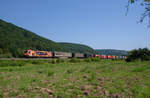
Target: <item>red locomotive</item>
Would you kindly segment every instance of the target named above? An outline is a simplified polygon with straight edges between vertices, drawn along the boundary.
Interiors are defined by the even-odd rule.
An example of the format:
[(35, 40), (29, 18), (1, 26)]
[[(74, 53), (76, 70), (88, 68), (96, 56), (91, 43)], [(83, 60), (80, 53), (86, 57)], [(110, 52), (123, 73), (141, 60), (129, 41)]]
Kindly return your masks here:
[(53, 57), (53, 53), (49, 51), (38, 51), (30, 50), (26, 50), (24, 54), (26, 57), (44, 57), (42, 58), (47, 57)]

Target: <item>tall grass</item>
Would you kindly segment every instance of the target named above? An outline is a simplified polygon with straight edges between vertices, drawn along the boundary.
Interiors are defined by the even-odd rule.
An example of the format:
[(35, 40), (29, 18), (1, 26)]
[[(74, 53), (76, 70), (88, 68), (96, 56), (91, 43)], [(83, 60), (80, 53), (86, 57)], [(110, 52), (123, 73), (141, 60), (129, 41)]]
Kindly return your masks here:
[(50, 64), (65, 63), (72, 63), (87, 62), (102, 62), (106, 60), (102, 60), (99, 58), (87, 58), (81, 59), (77, 58), (65, 59), (58, 58), (58, 59), (43, 60), (17, 60), (13, 59), (9, 60), (0, 60), (0, 67), (14, 66), (18, 66), (22, 67), (20, 66), (31, 65), (31, 64), (34, 65), (46, 64)]
[[(64, 62), (57, 62), (57, 58), (55, 63), (52, 63), (52, 60), (47, 60), (35, 61), (37, 60), (22, 61), (10, 60), (0, 61), (1, 66), (0, 69), (0, 98), (5, 97), (32, 97), (46, 97), (46, 98), (51, 96), (56, 97), (75, 97), (73, 98), (79, 97), (83, 98), (85, 97), (98, 98), (96, 97), (117, 98), (130, 98), (128, 97), (135, 98), (150, 98), (150, 77), (149, 79), (150, 62), (134, 62), (128, 63), (124, 61), (101, 60), (101, 59), (93, 61), (88, 59), (79, 60), (82, 62), (76, 62), (77, 57), (72, 63), (71, 59), (67, 60)], [(5, 68), (3, 64), (7, 65)], [(18, 65), (22, 63), (22, 66)]]

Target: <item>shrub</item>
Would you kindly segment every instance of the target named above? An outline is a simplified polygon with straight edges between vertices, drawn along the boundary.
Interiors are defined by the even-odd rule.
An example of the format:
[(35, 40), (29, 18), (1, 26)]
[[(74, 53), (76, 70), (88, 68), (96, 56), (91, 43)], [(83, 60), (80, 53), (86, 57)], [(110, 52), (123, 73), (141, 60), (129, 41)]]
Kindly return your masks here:
[(57, 63), (61, 63), (66, 61), (63, 59), (58, 58), (56, 61)]
[(3, 93), (0, 93), (0, 98), (3, 98)]
[(54, 72), (48, 71), (47, 75), (50, 76), (54, 75)]
[(44, 62), (40, 60), (34, 60), (33, 59), (32, 64), (43, 64)]
[(52, 59), (52, 64), (56, 64), (57, 62), (57, 60), (56, 59)]
[(150, 60), (150, 50), (146, 49), (148, 48), (142, 48), (144, 49), (138, 48), (140, 49), (135, 49), (129, 52), (128, 58), (125, 60), (128, 62), (139, 60), (142, 61)]
[(75, 63), (77, 63), (81, 61), (77, 58), (72, 58), (71, 57), (70, 62)]
[(20, 94), (18, 93), (20, 92), (13, 91), (9, 93), (8, 96), (10, 97), (14, 97)]
[(67, 72), (69, 74), (73, 73), (73, 69), (68, 69)]
[(20, 66), (20, 67), (25, 65), (26, 63), (23, 61), (19, 61), (21, 62), (17, 62), (18, 66)]
[(24, 66), (26, 63), (23, 61), (11, 61), (7, 60), (9, 61), (3, 61), (0, 63), (0, 67), (15, 66)]
[(6, 53), (8, 54), (0, 54), (0, 58), (12, 58), (12, 54), (10, 53)]
[(133, 60), (130, 58), (125, 59), (126, 62), (131, 62)]
[(91, 62), (93, 60), (90, 58), (85, 58), (84, 61), (87, 62)]
[(40, 74), (44, 73), (44, 71), (42, 70), (38, 70), (40, 71), (36, 71)]
[(96, 58), (92, 58), (92, 61), (96, 61), (97, 62), (101, 60), (99, 57), (94, 57)]

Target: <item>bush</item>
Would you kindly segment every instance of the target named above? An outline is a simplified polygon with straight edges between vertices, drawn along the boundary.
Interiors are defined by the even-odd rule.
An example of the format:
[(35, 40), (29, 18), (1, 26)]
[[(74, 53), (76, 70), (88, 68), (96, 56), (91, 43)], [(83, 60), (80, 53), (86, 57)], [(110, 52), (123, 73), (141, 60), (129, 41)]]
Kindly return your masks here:
[(0, 92), (0, 98), (3, 98), (4, 94), (3, 96), (3, 92)]
[(94, 57), (96, 58), (92, 58), (92, 61), (96, 61), (97, 62), (101, 60), (99, 57)]
[(56, 61), (58, 63), (62, 63), (66, 61), (63, 59), (58, 58)]
[(56, 59), (52, 59), (52, 64), (56, 64), (57, 62), (57, 60)]
[(69, 74), (73, 73), (73, 69), (68, 69), (67, 72)]
[(93, 60), (90, 58), (85, 58), (84, 61), (87, 62), (91, 62)]
[(126, 62), (131, 62), (133, 60), (130, 58), (125, 59)]
[(34, 60), (33, 59), (32, 64), (43, 64), (44, 62), (40, 60)]
[(144, 49), (139, 48), (137, 51), (137, 49), (130, 51), (128, 56), (126, 60), (128, 62), (139, 60), (142, 61), (150, 60), (150, 50), (146, 49), (148, 48), (142, 48)]
[(12, 58), (12, 54), (10, 53), (6, 53), (8, 54), (0, 54), (0, 58)]
[(75, 63), (76, 63), (80, 62), (80, 59), (76, 58), (72, 58), (71, 57), (70, 62)]
[(48, 70), (47, 75), (50, 76), (54, 75), (54, 72), (49, 71)]
[(20, 67), (25, 65), (26, 63), (23, 61), (3, 61), (0, 63), (0, 67), (15, 66), (20, 66)]
[(18, 65), (16, 66), (20, 66), (20, 67), (25, 65), (26, 63), (23, 61), (17, 62)]

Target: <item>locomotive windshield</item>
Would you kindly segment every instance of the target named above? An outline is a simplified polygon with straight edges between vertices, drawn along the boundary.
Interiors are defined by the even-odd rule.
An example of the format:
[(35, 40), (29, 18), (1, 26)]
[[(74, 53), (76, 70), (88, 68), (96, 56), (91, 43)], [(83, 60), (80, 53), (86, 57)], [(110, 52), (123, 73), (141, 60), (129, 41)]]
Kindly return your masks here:
[(25, 50), (24, 53), (27, 53), (27, 50)]
[(37, 52), (38, 55), (47, 55), (47, 53), (43, 52)]

